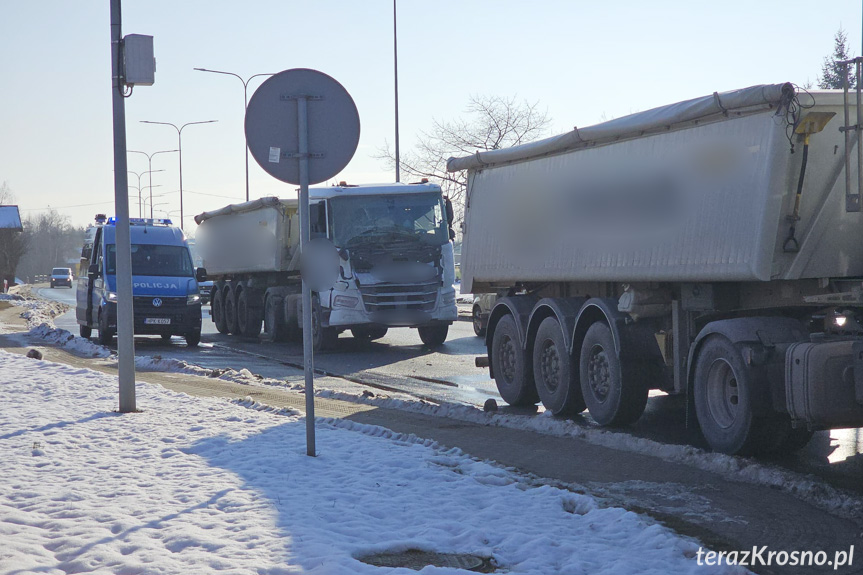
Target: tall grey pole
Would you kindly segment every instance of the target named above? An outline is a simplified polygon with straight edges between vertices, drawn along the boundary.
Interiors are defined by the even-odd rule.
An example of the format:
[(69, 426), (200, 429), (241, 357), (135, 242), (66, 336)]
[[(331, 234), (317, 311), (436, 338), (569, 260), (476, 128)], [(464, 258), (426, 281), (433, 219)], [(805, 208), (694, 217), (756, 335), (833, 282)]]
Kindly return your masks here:
[[(316, 456), (315, 441), (314, 384), (313, 335), (312, 316), (312, 301), (311, 292), (304, 278), (302, 285), (303, 338), (305, 381), (307, 456)], [(300, 190), (299, 205), (301, 230), (300, 241), (300, 253), (304, 254), (310, 238), (309, 176), (309, 165), (307, 98), (301, 95), (297, 98), (298, 122), (298, 141)], [(323, 329), (319, 324), (318, 329)]]
[(134, 321), (132, 301), (132, 274), (127, 173), (125, 115), (123, 91), (124, 84), (120, 76), (121, 0), (110, 0), (111, 26), (112, 83), (113, 132), (114, 148), (114, 169), (116, 232), (117, 329), (118, 347), (119, 412), (125, 413), (136, 412), (134, 349)]
[(399, 135), (398, 82), (397, 46), (397, 33), (396, 0), (393, 0), (393, 17), (394, 31), (393, 35), (394, 41), (394, 73), (395, 95), (395, 181), (400, 183), (400, 160)]

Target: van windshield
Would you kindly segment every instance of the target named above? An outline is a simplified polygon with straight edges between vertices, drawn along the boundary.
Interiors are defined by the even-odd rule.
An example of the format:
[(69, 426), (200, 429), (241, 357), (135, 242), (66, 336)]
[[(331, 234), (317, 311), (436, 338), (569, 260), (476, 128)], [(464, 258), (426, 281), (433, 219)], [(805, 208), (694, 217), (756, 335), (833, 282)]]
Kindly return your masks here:
[[(131, 248), (132, 256), (132, 271), (133, 275), (145, 276), (194, 277), (194, 270), (188, 249), (184, 246), (146, 245), (133, 244)], [(116, 244), (108, 244), (107, 249), (107, 258), (105, 269), (107, 274), (116, 274)]]

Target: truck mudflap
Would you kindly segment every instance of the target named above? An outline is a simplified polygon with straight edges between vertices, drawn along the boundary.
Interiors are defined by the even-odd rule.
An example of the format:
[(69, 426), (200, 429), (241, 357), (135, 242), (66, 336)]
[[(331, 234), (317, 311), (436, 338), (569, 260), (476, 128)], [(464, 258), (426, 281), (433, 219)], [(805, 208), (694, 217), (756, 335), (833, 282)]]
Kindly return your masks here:
[(793, 420), (804, 422), (811, 428), (835, 428), (863, 426), (863, 404), (861, 400), (862, 360), (857, 358), (863, 351), (863, 342), (846, 341), (797, 342), (786, 350), (785, 377), (787, 410)]

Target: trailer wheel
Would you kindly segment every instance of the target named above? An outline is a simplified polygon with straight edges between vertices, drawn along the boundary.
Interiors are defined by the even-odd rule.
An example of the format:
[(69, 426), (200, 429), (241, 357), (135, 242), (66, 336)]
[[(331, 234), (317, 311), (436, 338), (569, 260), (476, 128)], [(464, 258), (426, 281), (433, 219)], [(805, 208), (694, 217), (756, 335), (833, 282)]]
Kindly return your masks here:
[(536, 404), (539, 398), (534, 384), (532, 371), (528, 365), (527, 355), (524, 351), (522, 343), (514, 318), (510, 315), (504, 315), (497, 324), (494, 332), (491, 350), (491, 359), (496, 386), (503, 400), (514, 406), (528, 406)]
[(643, 412), (647, 402), (648, 388), (641, 380), (634, 376), (624, 377), (621, 361), (616, 350), (612, 333), (608, 325), (603, 322), (595, 322), (586, 332), (581, 349), (579, 367), (580, 384), (586, 406), (595, 421), (604, 426), (620, 426), (629, 424), (637, 420)]
[(238, 295), (236, 305), (237, 323), (239, 333), (245, 337), (256, 338), (260, 333), (263, 320), (258, 309), (250, 306), (249, 301), (248, 289), (244, 289)]
[(486, 332), (486, 328), (483, 326), (481, 318), (481, 310), (479, 306), (475, 305), (472, 311), (472, 317), (473, 329), (476, 336), (481, 337), (485, 336)]
[(237, 313), (236, 298), (235, 293), (236, 287), (226, 287), (223, 290), (224, 301), (225, 319), (227, 331), (232, 334), (239, 334), (239, 329)]
[(430, 348), (436, 348), (440, 346), (445, 342), (448, 332), (448, 324), (436, 324), (438, 325), (421, 326), (417, 328), (421, 341)]
[(224, 289), (216, 289), (214, 286), (211, 304), (212, 317), (213, 322), (218, 332), (224, 334), (228, 333), (227, 323), (225, 317)]
[(283, 341), (284, 337), (284, 330), (285, 326), (281, 319), (282, 312), (280, 303), (278, 299), (270, 294), (265, 297), (264, 310), (264, 340), (271, 342)]
[(80, 337), (87, 339), (91, 337), (92, 333), (92, 329), (90, 326), (80, 325), (79, 326), (79, 331)]
[(585, 410), (584, 398), (573, 368), (572, 361), (567, 349), (559, 321), (554, 317), (548, 317), (541, 322), (536, 335), (533, 354), (533, 372), (536, 390), (543, 405), (556, 416), (574, 415)]
[(753, 413), (750, 396), (753, 383), (751, 373), (745, 363), (739, 350), (725, 337), (714, 335), (705, 339), (696, 357), (694, 388), (695, 407), (700, 428), (705, 438), (713, 450), (729, 454), (750, 454), (759, 450), (759, 442), (762, 447), (764, 442), (759, 433), (760, 423)]

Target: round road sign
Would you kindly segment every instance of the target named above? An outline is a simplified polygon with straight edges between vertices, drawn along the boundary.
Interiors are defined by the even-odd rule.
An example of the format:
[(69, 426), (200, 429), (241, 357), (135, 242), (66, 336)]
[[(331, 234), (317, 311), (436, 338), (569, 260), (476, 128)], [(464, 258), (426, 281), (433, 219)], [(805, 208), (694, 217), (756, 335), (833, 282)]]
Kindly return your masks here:
[(272, 176), (284, 182), (300, 185), (298, 106), (305, 102), (307, 117), (309, 165), (309, 184), (320, 183), (338, 174), (348, 163), (356, 151), (359, 139), (360, 127), (358, 111), (348, 92), (333, 78), (316, 70), (306, 69), (290, 69), (274, 75), (261, 84), (249, 101), (245, 118), (245, 133), (250, 152), (259, 165)]

